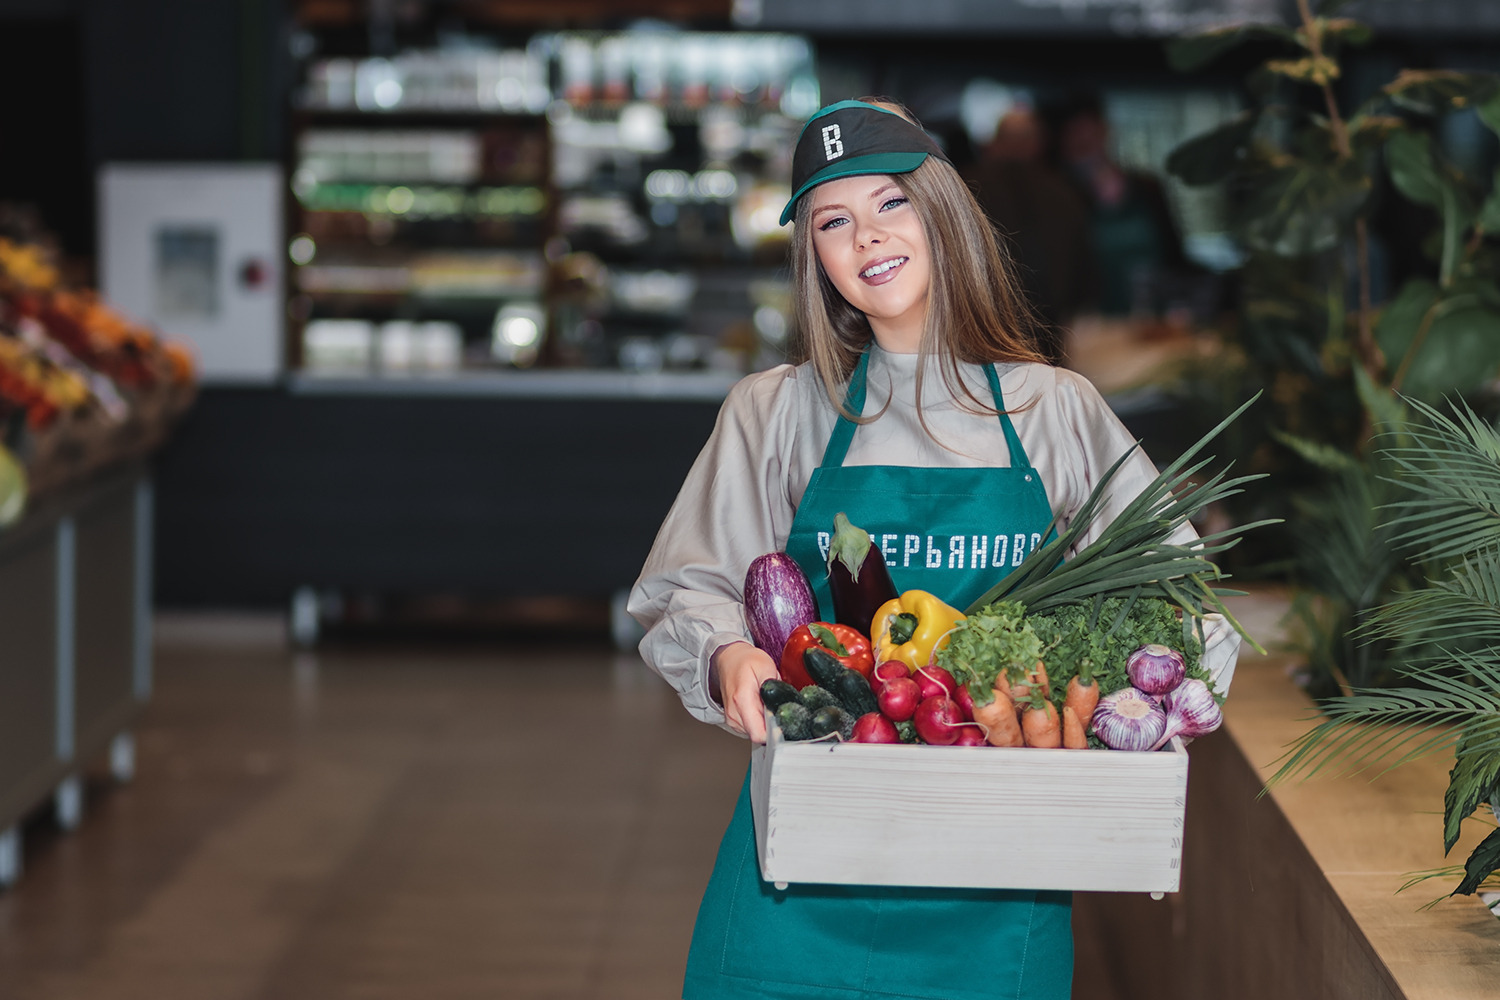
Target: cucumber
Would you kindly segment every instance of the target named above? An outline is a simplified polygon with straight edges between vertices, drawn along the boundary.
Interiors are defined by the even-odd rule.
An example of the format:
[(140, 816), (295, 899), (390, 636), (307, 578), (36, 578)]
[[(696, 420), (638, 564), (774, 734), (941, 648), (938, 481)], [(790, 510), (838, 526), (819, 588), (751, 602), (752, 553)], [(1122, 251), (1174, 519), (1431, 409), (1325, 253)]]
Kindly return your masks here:
[(830, 690), (833, 695), (850, 714), (856, 718), (866, 714), (879, 712), (879, 705), (868, 681), (857, 671), (845, 668)]
[(838, 707), (831, 705), (820, 709), (812, 715), (811, 722), (812, 737), (816, 739), (837, 733), (842, 740), (849, 741), (852, 737), (856, 718)]
[(812, 726), (813, 713), (800, 703), (793, 701), (781, 705), (775, 710), (774, 717), (786, 740), (791, 741), (807, 740), (813, 737)]
[(798, 691), (793, 685), (781, 679), (771, 678), (763, 682), (759, 690), (761, 700), (766, 709), (773, 712), (783, 704), (798, 700)]
[(803, 651), (804, 667), (815, 684), (831, 691), (834, 689), (834, 683), (841, 673), (847, 669), (843, 663), (831, 653), (816, 646), (812, 646)]
[(828, 706), (845, 707), (842, 702), (833, 692), (818, 685), (809, 685), (798, 693), (797, 698), (811, 713)]

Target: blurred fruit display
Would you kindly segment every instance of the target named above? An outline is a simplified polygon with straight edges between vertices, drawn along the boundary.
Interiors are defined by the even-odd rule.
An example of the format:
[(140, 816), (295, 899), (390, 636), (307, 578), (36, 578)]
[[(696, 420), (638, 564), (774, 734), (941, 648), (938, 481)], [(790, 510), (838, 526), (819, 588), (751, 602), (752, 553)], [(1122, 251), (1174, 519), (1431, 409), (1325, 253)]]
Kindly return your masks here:
[(90, 288), (73, 286), (63, 277), (52, 238), (27, 214), (7, 209), (0, 212), (0, 453), (0, 509), (18, 511), (27, 493), (44, 494), (106, 466), (144, 455), (161, 444), (174, 421), (190, 406), (196, 389), (194, 360), (187, 349), (112, 309)]

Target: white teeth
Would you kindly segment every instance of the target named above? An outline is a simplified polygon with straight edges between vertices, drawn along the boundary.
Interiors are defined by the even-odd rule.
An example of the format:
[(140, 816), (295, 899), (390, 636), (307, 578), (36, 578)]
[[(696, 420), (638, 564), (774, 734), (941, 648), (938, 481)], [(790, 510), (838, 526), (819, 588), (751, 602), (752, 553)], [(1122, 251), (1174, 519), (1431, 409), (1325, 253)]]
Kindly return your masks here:
[(869, 268), (861, 272), (861, 276), (866, 278), (873, 277), (886, 272), (897, 266), (904, 264), (908, 259), (904, 257), (898, 257)]

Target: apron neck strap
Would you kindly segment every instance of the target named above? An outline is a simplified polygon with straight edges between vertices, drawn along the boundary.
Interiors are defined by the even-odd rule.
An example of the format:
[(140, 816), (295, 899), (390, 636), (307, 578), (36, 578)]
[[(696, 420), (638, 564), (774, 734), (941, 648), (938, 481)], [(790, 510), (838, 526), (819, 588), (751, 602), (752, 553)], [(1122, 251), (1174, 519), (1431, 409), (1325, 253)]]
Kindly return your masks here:
[[(984, 368), (1008, 448), (1011, 467), (1027, 469), (1031, 467), (1005, 406), (999, 378), (993, 363), (986, 363)], [(820, 467), (826, 468), (842, 466), (858, 425), (841, 412), (836, 425), (828, 441)], [(851, 375), (844, 403), (844, 411), (862, 416), (866, 398), (867, 374), (870, 351), (866, 350), (861, 355)]]

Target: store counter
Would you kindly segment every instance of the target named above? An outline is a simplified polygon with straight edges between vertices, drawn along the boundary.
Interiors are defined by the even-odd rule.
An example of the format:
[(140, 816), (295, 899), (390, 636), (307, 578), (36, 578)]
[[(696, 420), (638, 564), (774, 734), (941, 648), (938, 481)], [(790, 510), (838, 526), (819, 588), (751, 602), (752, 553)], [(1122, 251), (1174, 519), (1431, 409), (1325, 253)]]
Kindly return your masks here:
[(708, 435), (733, 377), (716, 374), (633, 375), (619, 372), (536, 372), (396, 377), (299, 376), (266, 388), (205, 387), (158, 461), (158, 603), (166, 606), (283, 607), (298, 588), (395, 595), (456, 594), (605, 598), (632, 584), (677, 490)]
[[(1382, 776), (1324, 777), (1281, 785), (1264, 797), (1260, 791), (1288, 744), (1310, 726), (1311, 703), (1288, 676), (1289, 659), (1242, 653), (1222, 730), (1192, 745), (1182, 891), (1160, 902), (1139, 896), (1079, 895), (1076, 916), (1080, 942), (1089, 941), (1095, 953), (1080, 956), (1078, 995), (1150, 997), (1156, 1000), (1264, 1000), (1275, 997), (1344, 1000), (1473, 1000), (1500, 996), (1500, 922), (1475, 896), (1451, 898), (1426, 911), (1423, 905), (1451, 890), (1457, 878), (1434, 879), (1397, 894), (1411, 873), (1461, 863), (1489, 828), (1474, 820), (1446, 860), (1442, 851), (1442, 804), (1452, 755), (1427, 758)], [(1090, 992), (1090, 983), (1109, 983), (1113, 992)]]

